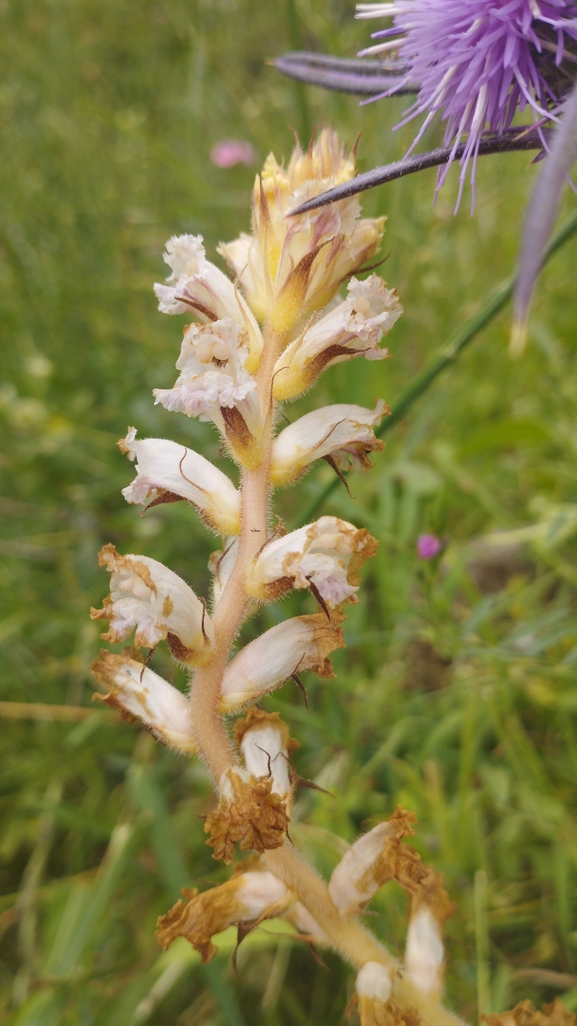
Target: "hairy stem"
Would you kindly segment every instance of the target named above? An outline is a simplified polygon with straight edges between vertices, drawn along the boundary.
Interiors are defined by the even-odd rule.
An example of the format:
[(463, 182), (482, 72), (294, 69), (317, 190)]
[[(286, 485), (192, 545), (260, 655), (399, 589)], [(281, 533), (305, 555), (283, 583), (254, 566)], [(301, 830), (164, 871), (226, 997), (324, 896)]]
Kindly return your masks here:
[(392, 970), (396, 1004), (401, 1008), (406, 1007), (415, 1008), (418, 1012), (423, 1026), (456, 1026), (461, 1023), (460, 1019), (413, 985), (403, 974), (398, 962), (376, 938), (353, 916), (343, 916), (335, 906), (325, 883), (295, 849), (287, 839), (282, 847), (266, 852), (262, 858), (267, 868), (283, 881), (288, 888), (296, 892), (299, 900), (309, 911), (327, 936), (332, 947), (351, 964), (359, 968), (369, 961), (377, 962)]
[(191, 689), (191, 704), (194, 708), (193, 730), (195, 739), (217, 787), (223, 773), (236, 764), (237, 760), (224, 725), (220, 711), (221, 683), (232, 645), (245, 616), (250, 599), (245, 590), (246, 568), (267, 540), (270, 487), (269, 483), (273, 420), (273, 406), (271, 394), (272, 374), (281, 341), (274, 333), (265, 331), (263, 353), (257, 377), (257, 385), (263, 423), (263, 455), (257, 467), (243, 470), (241, 486), (241, 529), (238, 554), (229, 578), (212, 614), (212, 620), (215, 632), (215, 647), (210, 661), (196, 672)]

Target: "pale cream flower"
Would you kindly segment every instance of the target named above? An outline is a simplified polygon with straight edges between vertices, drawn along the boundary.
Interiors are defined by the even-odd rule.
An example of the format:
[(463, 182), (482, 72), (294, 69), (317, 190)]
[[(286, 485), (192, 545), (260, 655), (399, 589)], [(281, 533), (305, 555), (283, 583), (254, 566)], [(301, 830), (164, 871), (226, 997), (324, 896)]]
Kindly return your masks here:
[(374, 430), (388, 410), (383, 400), (379, 400), (374, 411), (355, 405), (341, 404), (324, 407), (305, 415), (283, 430), (272, 443), (271, 481), (274, 486), (285, 486), (296, 481), (314, 460), (324, 458), (340, 471), (363, 470), (373, 466), (366, 453), (373, 451), (381, 451), (385, 444), (375, 437)]
[(184, 499), (192, 503), (207, 526), (219, 533), (231, 535), (238, 534), (240, 529), (240, 494), (227, 476), (204, 457), (187, 447), (166, 439), (151, 438), (136, 440), (136, 428), (129, 428), (127, 436), (118, 443), (122, 452), (127, 454), (131, 460), (137, 460), (137, 475), (133, 483), (121, 491), (128, 503), (155, 505)]
[(380, 277), (374, 274), (362, 281), (353, 278), (348, 285), (347, 298), (319, 319), (314, 319), (284, 351), (274, 366), (273, 395), (279, 401), (292, 399), (307, 390), (328, 366), (359, 356), (372, 360), (386, 359), (389, 355), (388, 350), (379, 348), (380, 341), (391, 329), (403, 311), (394, 289), (389, 291)]
[(423, 903), (410, 918), (405, 953), (405, 965), (409, 976), (416, 986), (427, 995), (438, 996), (440, 991), (445, 954), (440, 925), (432, 910)]
[(305, 670), (313, 670), (319, 677), (328, 678), (333, 676), (331, 663), (327, 655), (336, 649), (345, 646), (342, 631), (338, 625), (342, 619), (336, 612), (329, 622), (324, 612), (289, 619), (273, 627), (243, 648), (226, 667), (221, 686), (221, 711), (226, 712), (236, 711), (245, 704), (259, 698), (281, 686), (293, 675)]
[(353, 914), (366, 905), (378, 888), (379, 884), (372, 871), (383, 849), (385, 843), (392, 833), (391, 825), (385, 821), (360, 837), (348, 850), (333, 871), (329, 884), (329, 892), (334, 903), (343, 915)]
[(286, 170), (279, 166), (272, 153), (267, 159), (253, 190), (252, 236), (243, 235), (232, 243), (221, 244), (219, 251), (237, 276), (250, 306), (259, 320), (268, 320), (272, 328), (281, 335), (287, 335), (305, 318), (328, 303), (345, 280), (378, 250), (384, 227), (384, 218), (359, 220), (360, 204), (355, 196), (296, 217), (286, 217), (291, 209), (337, 184), (350, 180), (355, 175), (355, 153), (345, 155), (335, 131), (325, 127), (304, 154), (297, 144)]
[(184, 695), (149, 668), (124, 653), (116, 655), (104, 649), (90, 667), (94, 675), (110, 691), (104, 696), (97, 693), (93, 697), (119, 710), (123, 718), (130, 720), (138, 719), (159, 741), (188, 755), (196, 752), (196, 745), (193, 739), (190, 706)]
[(163, 916), (159, 918), (156, 936), (161, 947), (166, 950), (177, 937), (185, 937), (201, 955), (203, 962), (209, 962), (219, 949), (212, 943), (212, 937), (232, 925), (249, 924), (256, 926), (266, 919), (282, 914), (295, 901), (295, 896), (284, 883), (270, 872), (249, 871), (244, 873), (238, 873), (225, 883), (200, 893), (195, 889), (183, 889), (187, 902), (180, 900)]
[(390, 972), (385, 966), (377, 962), (369, 961), (364, 964), (357, 975), (356, 984), (356, 990), (359, 1001), (359, 1013), (361, 1021), (361, 1026), (394, 1026), (395, 1020), (394, 1012), (387, 1017), (385, 1007), (391, 998), (392, 990), (392, 984)]
[(99, 554), (99, 565), (107, 568), (111, 574), (110, 594), (104, 601), (104, 609), (91, 609), (92, 619), (107, 619), (110, 625), (108, 631), (100, 637), (113, 643), (123, 641), (135, 630), (135, 645), (153, 648), (162, 640), (166, 639), (175, 658), (187, 665), (201, 665), (211, 656), (214, 640), (214, 629), (203, 604), (180, 577), (161, 563), (149, 557), (132, 554), (121, 556), (112, 544), (106, 544)]
[(288, 726), (281, 720), (278, 713), (268, 713), (254, 706), (243, 719), (236, 722), (234, 732), (236, 741), (242, 754), (246, 769), (253, 777), (270, 779), (272, 792), (284, 796), (288, 794), (290, 788), (289, 765), (289, 753), (300, 744), (290, 737)]
[(244, 368), (250, 354), (246, 342), (246, 331), (228, 317), (207, 325), (190, 324), (185, 331), (180, 356), (176, 365), (181, 373), (173, 389), (154, 389), (155, 400), (167, 409), (214, 422), (226, 440), (232, 452), (244, 465), (251, 466), (261, 458), (259, 439), (263, 428), (255, 378)]
[(310, 589), (317, 599), (330, 609), (346, 601), (355, 601), (359, 583), (358, 570), (366, 560), (376, 553), (377, 543), (366, 529), (357, 529), (353, 525), (334, 516), (324, 516), (312, 524), (268, 542), (247, 570), (246, 585), (248, 594), (264, 602), (278, 598), (292, 588)]
[(185, 235), (172, 237), (166, 245), (164, 260), (171, 269), (171, 273), (164, 285), (157, 283), (154, 287), (161, 312), (169, 314), (192, 314), (204, 323), (232, 317), (245, 331), (251, 359), (251, 370), (256, 369), (262, 348), (262, 336), (254, 316), (242, 295), (231, 280), (211, 262), (206, 259), (202, 236)]

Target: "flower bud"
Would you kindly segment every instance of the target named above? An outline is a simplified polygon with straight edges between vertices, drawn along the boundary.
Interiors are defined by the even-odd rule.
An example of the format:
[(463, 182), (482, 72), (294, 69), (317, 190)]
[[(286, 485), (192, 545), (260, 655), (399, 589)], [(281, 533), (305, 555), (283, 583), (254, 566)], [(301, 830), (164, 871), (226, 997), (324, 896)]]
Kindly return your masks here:
[(393, 1026), (394, 1019), (388, 1016), (386, 1007), (392, 992), (392, 984), (389, 970), (381, 964), (370, 960), (362, 966), (357, 976), (356, 983), (356, 990), (358, 997), (361, 1026)]
[(289, 753), (299, 746), (299, 742), (290, 737), (288, 726), (281, 719), (277, 712), (270, 714), (259, 708), (252, 708), (244, 719), (236, 721), (234, 733), (237, 744), (243, 756), (246, 769), (255, 778), (264, 778), (271, 781), (271, 792), (286, 796), (290, 790), (289, 767)]
[(154, 287), (161, 312), (169, 314), (192, 314), (204, 323), (230, 318), (246, 329), (251, 358), (251, 371), (256, 369), (262, 346), (262, 336), (250, 308), (231, 280), (211, 262), (206, 259), (202, 236), (183, 235), (173, 237), (168, 241), (163, 259), (172, 271), (165, 285), (158, 284)]
[(225, 883), (200, 893), (195, 889), (184, 889), (183, 893), (188, 900), (185, 904), (181, 899), (163, 916), (158, 919), (157, 940), (165, 951), (177, 937), (185, 937), (200, 954), (204, 963), (210, 961), (218, 951), (211, 938), (231, 926), (249, 923), (254, 926), (267, 919), (283, 913), (294, 900), (294, 896), (282, 882), (270, 872), (251, 872), (239, 873)]
[(135, 629), (135, 646), (153, 648), (162, 640), (166, 639), (175, 658), (187, 665), (201, 665), (211, 654), (214, 641), (214, 629), (203, 604), (181, 578), (158, 561), (145, 556), (119, 555), (112, 544), (106, 544), (99, 554), (99, 565), (104, 566), (111, 572), (111, 590), (101, 610), (91, 609), (92, 619), (108, 619), (110, 624), (109, 630), (100, 637), (114, 643), (125, 640)]
[(316, 459), (325, 458), (340, 471), (367, 469), (372, 465), (366, 454), (372, 451), (381, 451), (385, 444), (375, 436), (373, 429), (388, 411), (385, 402), (380, 399), (374, 411), (355, 405), (341, 404), (321, 408), (303, 416), (282, 431), (272, 443), (271, 481), (274, 486), (285, 486), (296, 481), (310, 464)]
[(257, 699), (281, 686), (294, 674), (309, 669), (322, 678), (329, 678), (333, 676), (328, 653), (345, 646), (342, 631), (338, 625), (344, 617), (335, 610), (329, 622), (324, 612), (292, 618), (273, 627), (243, 648), (227, 666), (223, 677), (221, 691), (221, 711), (226, 712), (234, 711), (250, 701)]
[(220, 799), (218, 806), (206, 819), (204, 829), (209, 836), (207, 843), (214, 848), (213, 857), (231, 863), (237, 841), (241, 850), (252, 849), (260, 853), (283, 845), (288, 825), (288, 817), (285, 804), (279, 795), (272, 791), (273, 779), (255, 778), (244, 768), (226, 770), (219, 783)]
[(139, 719), (158, 741), (189, 755), (197, 751), (192, 736), (191, 717), (189, 703), (183, 694), (150, 669), (124, 653), (114, 654), (104, 649), (90, 667), (94, 676), (110, 690), (105, 696), (97, 693), (93, 697), (120, 711), (123, 718), (132, 721)]
[(238, 534), (240, 529), (240, 494), (226, 475), (195, 451), (170, 440), (153, 438), (136, 440), (136, 429), (130, 427), (127, 436), (119, 442), (119, 448), (133, 460), (138, 459), (136, 479), (121, 492), (128, 503), (155, 505), (184, 499), (192, 503), (207, 526), (218, 533), (233, 535)]
[(301, 589), (309, 588), (318, 600), (331, 609), (347, 600), (355, 601), (359, 583), (358, 570), (366, 560), (376, 553), (377, 543), (366, 529), (357, 529), (353, 525), (334, 516), (324, 516), (314, 523), (267, 543), (247, 571), (246, 587), (249, 594), (262, 601), (271, 601), (280, 597), (292, 588)]
[(329, 885), (329, 892), (336, 907), (345, 915), (357, 913), (368, 903), (378, 888), (393, 878), (403, 885), (410, 876), (413, 863), (427, 872), (416, 852), (400, 843), (402, 838), (413, 832), (411, 824), (415, 821), (414, 815), (399, 808), (388, 820), (379, 824), (361, 837), (351, 846), (333, 872)]
[(324, 128), (305, 154), (297, 144), (286, 170), (279, 166), (271, 153), (253, 190), (253, 238), (245, 235), (231, 243), (220, 245), (219, 251), (237, 276), (250, 307), (260, 321), (268, 320), (274, 331), (281, 335), (289, 335), (302, 320), (328, 303), (343, 282), (378, 250), (383, 230), (384, 218), (359, 220), (360, 205), (356, 196), (294, 218), (285, 216), (300, 203), (355, 175), (354, 153), (347, 156), (342, 149), (336, 132)]
[(292, 399), (308, 389), (326, 367), (361, 355), (370, 360), (384, 359), (389, 356), (388, 350), (379, 348), (379, 342), (391, 329), (403, 310), (394, 291), (387, 290), (382, 279), (373, 274), (362, 282), (354, 278), (349, 282), (347, 298), (322, 318), (312, 321), (284, 351), (275, 364), (273, 384), (273, 397), (279, 401)]

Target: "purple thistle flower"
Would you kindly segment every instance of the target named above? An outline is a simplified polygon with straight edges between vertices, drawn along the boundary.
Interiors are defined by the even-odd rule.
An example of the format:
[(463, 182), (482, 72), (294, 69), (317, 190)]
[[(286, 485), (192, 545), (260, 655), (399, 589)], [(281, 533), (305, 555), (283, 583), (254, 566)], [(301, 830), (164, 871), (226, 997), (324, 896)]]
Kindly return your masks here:
[(414, 149), (437, 112), (446, 123), (445, 144), (452, 147), (449, 161), (439, 172), (438, 187), (443, 184), (450, 164), (463, 140), (458, 208), (469, 164), (472, 160), (471, 184), (474, 192), (476, 161), (483, 134), (488, 131), (499, 136), (510, 128), (516, 112), (530, 106), (534, 123), (539, 127), (546, 121), (557, 121), (563, 98), (572, 84), (566, 65), (577, 62), (577, 4), (572, 0), (395, 0), (391, 3), (361, 4), (358, 8), (357, 18), (394, 17), (393, 27), (374, 33), (373, 38), (381, 41), (361, 52), (360, 56), (383, 54), (395, 50), (408, 71), (391, 88), (369, 99), (389, 96), (411, 83), (419, 82), (419, 94), (401, 124), (421, 114), (427, 114), (409, 152)]

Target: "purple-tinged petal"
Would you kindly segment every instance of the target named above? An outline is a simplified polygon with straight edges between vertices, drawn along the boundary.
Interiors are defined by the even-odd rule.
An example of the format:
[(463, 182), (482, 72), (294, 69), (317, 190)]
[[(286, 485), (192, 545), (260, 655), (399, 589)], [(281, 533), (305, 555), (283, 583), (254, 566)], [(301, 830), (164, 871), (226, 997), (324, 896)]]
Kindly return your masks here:
[(519, 269), (514, 298), (514, 319), (510, 346), (512, 354), (519, 355), (523, 350), (526, 338), (526, 331), (529, 309), (534, 286), (542, 265), (544, 251), (552, 229), (558, 209), (562, 188), (577, 157), (577, 84), (573, 89), (565, 105), (561, 122), (553, 136), (549, 152), (545, 159), (526, 213), (519, 262)]

